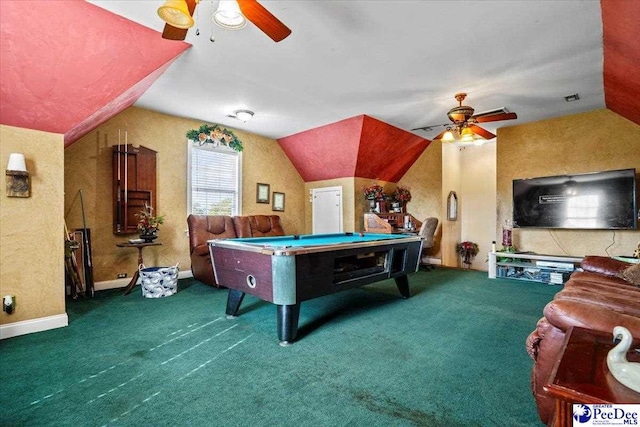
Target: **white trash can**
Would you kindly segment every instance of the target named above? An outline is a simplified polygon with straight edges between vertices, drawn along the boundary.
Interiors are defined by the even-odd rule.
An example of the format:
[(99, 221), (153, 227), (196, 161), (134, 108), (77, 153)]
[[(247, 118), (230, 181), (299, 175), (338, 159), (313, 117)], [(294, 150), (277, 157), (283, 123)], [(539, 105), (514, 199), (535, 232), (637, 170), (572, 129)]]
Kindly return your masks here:
[(178, 265), (171, 267), (145, 267), (142, 263), (139, 267), (139, 271), (141, 283), (142, 295), (146, 298), (158, 298), (172, 295), (177, 293), (178, 277)]

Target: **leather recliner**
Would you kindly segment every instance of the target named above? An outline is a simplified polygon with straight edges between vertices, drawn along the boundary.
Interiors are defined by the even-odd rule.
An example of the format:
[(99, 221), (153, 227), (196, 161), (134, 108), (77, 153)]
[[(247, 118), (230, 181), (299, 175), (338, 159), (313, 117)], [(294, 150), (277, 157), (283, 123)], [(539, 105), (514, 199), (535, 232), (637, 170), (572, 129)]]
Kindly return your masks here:
[(546, 305), (543, 312), (544, 316), (538, 322), (536, 328), (529, 336), (526, 343), (528, 353), (534, 361), (531, 377), (531, 385), (541, 421), (546, 424), (550, 423), (554, 420), (555, 410), (555, 399), (544, 390), (544, 386), (548, 383), (550, 375), (562, 349), (566, 333), (572, 325), (612, 334), (613, 328), (618, 325), (626, 327), (635, 338), (634, 345), (640, 344), (640, 288), (620, 277), (620, 273), (632, 264), (606, 257), (596, 256), (586, 256), (581, 264), (582, 271), (574, 272), (562, 290), (555, 295), (553, 300)]
[(217, 215), (189, 215), (187, 219), (189, 234), (191, 268), (194, 278), (204, 283), (218, 287), (215, 280), (207, 240), (243, 237), (279, 236), (285, 234), (279, 216), (275, 215), (227, 216)]

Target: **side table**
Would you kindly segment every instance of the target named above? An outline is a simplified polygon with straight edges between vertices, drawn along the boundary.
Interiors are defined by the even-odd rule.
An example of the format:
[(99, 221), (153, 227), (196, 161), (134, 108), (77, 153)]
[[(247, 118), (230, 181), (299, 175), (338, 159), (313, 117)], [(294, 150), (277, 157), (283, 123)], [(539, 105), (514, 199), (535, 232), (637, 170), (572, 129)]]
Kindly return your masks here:
[(139, 268), (143, 263), (142, 251), (144, 247), (151, 246), (159, 246), (163, 243), (152, 242), (146, 243), (124, 243), (116, 244), (117, 247), (126, 248), (138, 248), (138, 260), (136, 269), (134, 274), (131, 280), (125, 289), (123, 295), (128, 295), (136, 284), (139, 277)]
[[(573, 403), (593, 404), (640, 403), (640, 394), (626, 387), (618, 382), (609, 371), (606, 360), (608, 352), (616, 345), (613, 341), (613, 333), (606, 333), (573, 326), (566, 334), (564, 344), (550, 376), (548, 384), (543, 387), (550, 395), (556, 398), (556, 411), (551, 426), (572, 426), (572, 407)], [(634, 362), (640, 362), (640, 355), (633, 349), (627, 353), (628, 360)]]

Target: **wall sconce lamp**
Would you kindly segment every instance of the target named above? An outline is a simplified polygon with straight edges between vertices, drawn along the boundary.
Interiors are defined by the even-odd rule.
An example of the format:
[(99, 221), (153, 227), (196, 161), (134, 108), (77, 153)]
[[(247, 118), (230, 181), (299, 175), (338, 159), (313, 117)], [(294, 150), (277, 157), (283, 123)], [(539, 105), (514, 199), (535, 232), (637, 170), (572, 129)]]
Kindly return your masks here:
[(11, 153), (9, 157), (6, 173), (6, 191), (7, 197), (24, 197), (22, 198), (30, 197), (30, 185), (29, 174), (26, 168), (26, 164), (24, 154), (18, 153)]

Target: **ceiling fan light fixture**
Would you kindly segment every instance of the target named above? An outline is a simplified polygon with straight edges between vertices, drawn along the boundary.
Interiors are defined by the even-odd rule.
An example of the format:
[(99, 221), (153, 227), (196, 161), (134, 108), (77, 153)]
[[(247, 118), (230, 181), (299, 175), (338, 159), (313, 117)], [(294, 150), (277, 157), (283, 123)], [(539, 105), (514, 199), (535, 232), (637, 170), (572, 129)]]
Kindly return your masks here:
[(194, 25), (194, 21), (189, 11), (187, 3), (185, 0), (166, 0), (164, 4), (158, 8), (157, 12), (161, 19), (168, 24), (176, 28), (182, 29), (186, 29), (190, 28)]
[(232, 30), (238, 30), (246, 26), (246, 19), (241, 12), (237, 1), (233, 0), (220, 0), (218, 8), (212, 17), (214, 23), (222, 28)]
[(474, 136), (473, 132), (469, 128), (465, 128), (461, 130), (461, 135), (460, 142), (463, 143), (473, 143), (475, 139)]
[(455, 141), (455, 137), (452, 131), (448, 129), (444, 134), (442, 138), (442, 141), (445, 142), (453, 142)]

